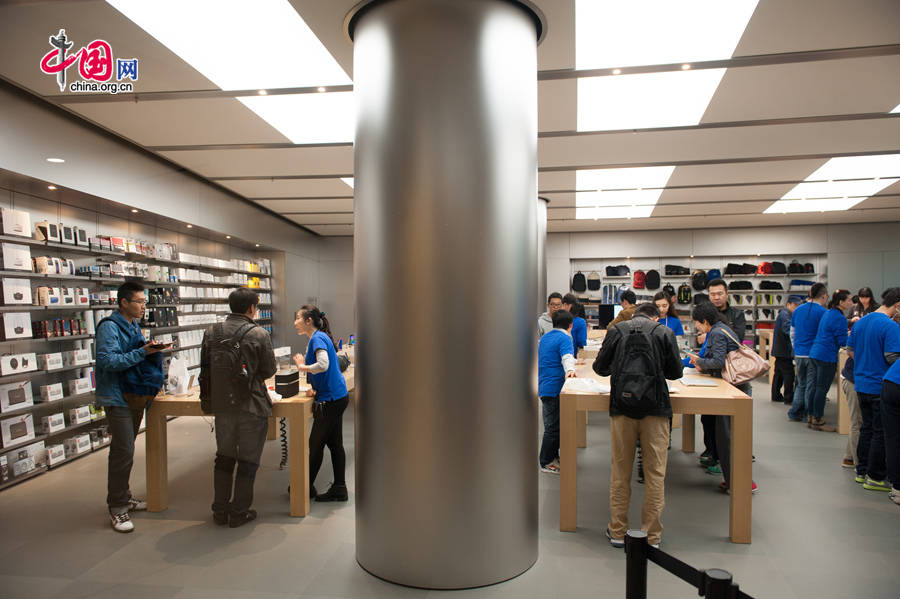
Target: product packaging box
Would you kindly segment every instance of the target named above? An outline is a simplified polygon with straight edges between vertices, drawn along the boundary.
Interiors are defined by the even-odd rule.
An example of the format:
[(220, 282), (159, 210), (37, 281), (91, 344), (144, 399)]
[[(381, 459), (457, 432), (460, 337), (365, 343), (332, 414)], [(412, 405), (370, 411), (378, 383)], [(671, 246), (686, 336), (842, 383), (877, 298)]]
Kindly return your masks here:
[(88, 236), (86, 230), (77, 226), (73, 227), (73, 231), (75, 240), (75, 244), (79, 246), (88, 246)]
[(30, 281), (26, 279), (3, 278), (2, 281), (4, 305), (31, 305), (32, 301), (32, 295)]
[(82, 395), (91, 392), (92, 388), (90, 379), (86, 377), (75, 379), (68, 381), (68, 385), (69, 395)]
[(13, 270), (32, 271), (30, 248), (27, 246), (9, 243), (2, 243), (1, 247), (3, 256), (3, 268), (7, 270)]
[(13, 473), (15, 477), (21, 476), (30, 472), (36, 468), (35, 458), (26, 454), (19, 457), (13, 464)]
[(47, 446), (48, 461), (48, 465), (52, 467), (64, 461), (65, 461), (65, 447), (61, 444), (54, 445)]
[(52, 384), (44, 385), (40, 386), (40, 396), (42, 401), (50, 402), (62, 400), (64, 397), (62, 383), (54, 383)]
[(90, 436), (87, 434), (82, 434), (75, 437), (69, 438), (64, 441), (66, 457), (69, 457), (91, 451), (91, 445)]
[(34, 439), (35, 435), (33, 417), (31, 413), (18, 416), (2, 420), (0, 420), (0, 435), (2, 435), (3, 446), (6, 447), (26, 441)]
[(70, 425), (81, 425), (92, 421), (91, 414), (89, 406), (80, 406), (80, 407), (69, 409), (69, 417)]
[(61, 305), (70, 306), (75, 305), (75, 293), (73, 288), (61, 288), (60, 293)]
[(112, 251), (117, 251), (124, 252), (126, 248), (125, 239), (121, 237), (110, 237), (110, 245)]
[(59, 369), (64, 367), (62, 354), (58, 352), (56, 353), (43, 354), (37, 356), (39, 368), (46, 371)]
[(34, 353), (18, 354), (0, 356), (0, 375), (6, 376), (7, 375), (33, 371), (37, 369), (37, 360), (35, 352)]
[(84, 287), (80, 288), (74, 288), (75, 302), (76, 305), (89, 305), (91, 300), (91, 295), (89, 289)]
[(2, 218), (2, 232), (6, 235), (16, 235), (30, 238), (32, 235), (30, 215), (28, 212), (6, 208), (0, 209), (0, 218)]
[(62, 352), (62, 354), (64, 367), (83, 365), (89, 364), (91, 360), (91, 354), (89, 350), (85, 349), (79, 349), (75, 350)]
[(50, 434), (55, 433), (66, 428), (64, 414), (60, 412), (55, 414), (48, 415), (41, 418), (41, 434)]
[(31, 338), (33, 333), (30, 313), (8, 312), (3, 314), (4, 334), (4, 338), (8, 340), (12, 339)]
[(21, 381), (4, 385), (0, 385), (0, 413), (5, 413), (29, 407), (33, 405), (33, 401), (32, 390), (30, 381)]
[(60, 289), (55, 287), (41, 286), (35, 289), (35, 293), (34, 304), (41, 306), (56, 306), (61, 304)]
[(60, 238), (60, 243), (73, 244), (74, 246), (75, 240), (73, 226), (61, 223), (59, 224)]
[(58, 224), (52, 223), (46, 220), (35, 223), (35, 238), (41, 241), (47, 241), (58, 242), (60, 241)]

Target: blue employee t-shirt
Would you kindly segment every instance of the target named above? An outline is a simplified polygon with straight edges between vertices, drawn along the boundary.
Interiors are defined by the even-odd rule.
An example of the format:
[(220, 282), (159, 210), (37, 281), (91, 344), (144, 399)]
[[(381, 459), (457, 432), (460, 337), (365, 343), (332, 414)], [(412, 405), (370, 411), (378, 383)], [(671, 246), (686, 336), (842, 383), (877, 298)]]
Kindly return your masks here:
[(680, 320), (677, 317), (667, 316), (659, 319), (658, 322), (669, 328), (674, 332), (675, 336), (683, 336), (684, 334), (683, 326)]
[(884, 377), (884, 381), (889, 381), (895, 384), (900, 385), (900, 359), (899, 359), (893, 363), (887, 371)]
[(565, 372), (562, 362), (562, 357), (568, 353), (574, 356), (573, 341), (569, 334), (562, 329), (553, 329), (541, 337), (538, 350), (539, 368), (539, 397), (555, 397), (559, 395), (565, 381)]
[(816, 302), (808, 301), (796, 308), (792, 316), (791, 327), (794, 331), (794, 355), (797, 357), (809, 357), (811, 348), (817, 334), (819, 322), (827, 310)]
[(578, 350), (586, 345), (587, 337), (587, 325), (585, 319), (578, 317), (574, 317), (571, 334), (573, 340), (574, 352), (573, 356), (577, 358)]
[(882, 382), (889, 366), (884, 356), (885, 353), (900, 353), (900, 326), (885, 314), (876, 311), (865, 316), (853, 325), (848, 344), (854, 351), (854, 375), (856, 391), (873, 395), (880, 395)]
[(841, 347), (846, 344), (848, 333), (848, 325), (847, 320), (843, 313), (837, 308), (832, 308), (827, 311), (820, 321), (815, 339), (809, 353), (809, 357), (824, 362), (833, 363), (837, 362), (838, 352)]
[(317, 395), (316, 401), (333, 401), (341, 399), (348, 395), (346, 383), (340, 369), (336, 352), (333, 344), (328, 335), (321, 331), (316, 331), (311, 337), (308, 344), (305, 360), (307, 365), (316, 364), (316, 350), (323, 349), (328, 353), (329, 365), (326, 371), (311, 375), (311, 384)]

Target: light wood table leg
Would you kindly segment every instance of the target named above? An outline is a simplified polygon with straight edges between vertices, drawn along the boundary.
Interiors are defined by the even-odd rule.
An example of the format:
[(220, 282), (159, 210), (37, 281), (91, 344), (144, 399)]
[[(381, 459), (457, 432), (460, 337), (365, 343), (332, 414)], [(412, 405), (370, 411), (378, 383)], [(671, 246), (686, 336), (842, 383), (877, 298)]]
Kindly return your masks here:
[(695, 450), (695, 414), (684, 414), (682, 420), (682, 451), (685, 453), (693, 453)]
[(267, 440), (275, 440), (277, 437), (277, 417), (272, 416), (268, 418)]
[(576, 451), (577, 431), (577, 419), (576, 400), (569, 398), (561, 398), (560, 413), (560, 531), (575, 532), (577, 525), (577, 455)]
[(731, 541), (735, 543), (751, 543), (752, 485), (752, 401), (738, 401), (737, 413), (732, 417), (732, 463), (730, 509), (729, 525)]
[(290, 492), (290, 516), (301, 517), (308, 515), (310, 509), (309, 488), (309, 473), (308, 440), (307, 432), (310, 408), (309, 404), (292, 403), (289, 407), (288, 423), (289, 433), (289, 470)]
[(166, 415), (155, 409), (152, 404), (146, 415), (145, 444), (146, 466), (147, 509), (151, 512), (159, 512), (168, 508), (167, 436), (167, 420)]
[(677, 414), (673, 414), (672, 425), (672, 430), (676, 429), (681, 428), (682, 419), (682, 415), (675, 413)]
[(576, 416), (577, 447), (581, 448), (585, 448), (587, 445), (586, 439), (588, 414), (587, 411), (577, 411)]
[(848, 435), (850, 431), (850, 421), (849, 410), (847, 402), (847, 397), (844, 391), (841, 379), (841, 373), (846, 363), (848, 355), (845, 351), (840, 351), (839, 356), (835, 382), (837, 387), (838, 406), (837, 421), (837, 433), (843, 435)]

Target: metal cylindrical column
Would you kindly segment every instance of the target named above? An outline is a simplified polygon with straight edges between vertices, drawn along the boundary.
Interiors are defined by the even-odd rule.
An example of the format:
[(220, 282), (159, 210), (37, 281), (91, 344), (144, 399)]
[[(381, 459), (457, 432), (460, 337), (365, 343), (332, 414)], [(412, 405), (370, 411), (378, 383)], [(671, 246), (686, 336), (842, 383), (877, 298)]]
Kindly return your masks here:
[(547, 212), (549, 201), (547, 198), (539, 197), (537, 203), (538, 253), (538, 289), (535, 319), (546, 310), (547, 298), (548, 294), (547, 287), (547, 262), (546, 249), (547, 227)]
[(507, 0), (387, 0), (368, 4), (347, 20), (354, 43), (354, 88), (358, 105), (355, 147), (355, 267), (359, 340), (356, 362), (356, 534), (358, 563), (372, 574), (403, 585), (445, 589), (487, 585), (517, 576), (534, 564), (538, 554), (537, 407), (530, 380), (535, 348), (534, 298), (537, 291), (537, 182), (536, 40), (541, 28), (534, 14), (520, 3)]

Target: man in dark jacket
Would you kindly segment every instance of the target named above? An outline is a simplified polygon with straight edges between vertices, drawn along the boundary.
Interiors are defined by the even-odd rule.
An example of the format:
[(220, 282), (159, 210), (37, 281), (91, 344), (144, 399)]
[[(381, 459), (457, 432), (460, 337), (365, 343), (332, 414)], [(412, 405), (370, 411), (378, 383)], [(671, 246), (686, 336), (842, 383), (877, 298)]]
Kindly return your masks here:
[[(214, 500), (212, 507), (214, 521), (218, 524), (238, 527), (256, 518), (257, 512), (250, 508), (253, 498), (253, 487), (268, 428), (268, 419), (273, 413), (265, 381), (276, 373), (277, 367), (269, 333), (254, 323), (260, 297), (250, 289), (240, 288), (231, 292), (228, 299), (231, 312), (222, 325), (215, 325), (205, 332), (201, 353), (201, 399), (210, 400), (215, 420), (217, 450), (214, 469)], [(249, 378), (249, 387), (235, 393), (225, 392), (225, 386), (236, 387), (230, 380), (218, 380), (212, 366), (215, 352), (223, 352), (225, 344), (239, 343), (241, 360)]]
[(659, 546), (662, 529), (660, 519), (664, 504), (664, 485), (669, 437), (669, 418), (672, 412), (666, 379), (678, 379), (684, 374), (674, 332), (655, 321), (660, 315), (656, 304), (646, 303), (636, 307), (633, 318), (610, 327), (592, 368), (601, 376), (611, 375), (610, 412), (611, 447), (610, 518), (607, 535), (613, 547), (623, 547), (625, 534), (628, 528), (628, 509), (631, 491), (630, 483), (637, 438), (641, 441), (646, 488), (642, 513), (642, 528), (648, 535), (648, 543)]
[[(794, 380), (793, 348), (790, 336), (791, 318), (793, 311), (802, 301), (796, 296), (789, 296), (784, 307), (780, 310), (774, 325), (771, 352), (775, 359), (771, 390), (771, 401), (791, 404), (793, 400)], [(782, 396), (782, 385), (785, 393)]]
[[(739, 341), (743, 342), (746, 332), (746, 318), (743, 310), (731, 306), (728, 301), (727, 284), (723, 279), (717, 278), (709, 282), (707, 286), (707, 292), (709, 299), (718, 310), (724, 314), (728, 322), (729, 327), (735, 334)], [(703, 340), (698, 338), (698, 342), (702, 344)]]

